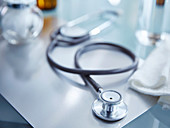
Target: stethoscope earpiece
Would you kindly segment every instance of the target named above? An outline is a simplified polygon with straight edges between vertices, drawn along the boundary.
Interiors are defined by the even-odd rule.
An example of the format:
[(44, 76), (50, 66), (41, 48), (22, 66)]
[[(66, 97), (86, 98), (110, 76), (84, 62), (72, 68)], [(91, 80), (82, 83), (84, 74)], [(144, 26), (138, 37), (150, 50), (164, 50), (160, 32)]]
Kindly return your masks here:
[(99, 94), (99, 98), (94, 101), (92, 105), (92, 110), (95, 115), (99, 118), (106, 121), (117, 121), (123, 118), (127, 115), (128, 109), (127, 110), (127, 105), (123, 102), (121, 94), (115, 91), (111, 90), (106, 90), (108, 91), (103, 91), (103, 92)]

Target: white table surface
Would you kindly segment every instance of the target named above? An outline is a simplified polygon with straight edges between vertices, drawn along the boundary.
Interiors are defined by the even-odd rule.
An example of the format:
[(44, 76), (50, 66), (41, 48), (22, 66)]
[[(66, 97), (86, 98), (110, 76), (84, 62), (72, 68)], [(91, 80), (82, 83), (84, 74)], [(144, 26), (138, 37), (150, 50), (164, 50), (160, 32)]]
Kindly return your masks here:
[[(61, 25), (64, 22), (58, 18), (52, 17), (45, 18), (45, 23), (44, 28), (39, 38), (35, 40), (32, 44), (20, 46), (14, 46), (8, 45), (6, 41), (2, 40), (0, 42), (0, 92), (12, 105), (33, 127), (40, 128), (69, 128), (67, 127), (76, 128), (118, 128), (123, 126), (147, 110), (157, 102), (157, 98), (141, 94), (134, 91), (128, 88), (128, 85), (126, 80), (127, 74), (118, 75), (114, 76), (94, 77), (105, 89), (113, 89), (119, 91), (122, 95), (125, 102), (128, 106), (129, 111), (127, 117), (120, 121), (111, 123), (105, 122), (100, 120), (93, 115), (91, 108), (92, 103), (96, 98), (94, 93), (89, 87), (85, 86), (85, 87), (75, 83), (71, 83), (60, 75), (56, 75), (52, 70), (48, 64), (45, 54), (46, 49), (49, 43), (49, 33), (56, 27)], [(70, 65), (70, 62), (72, 54), (69, 53), (73, 50), (65, 50), (59, 49), (57, 54), (55, 55), (57, 59), (61, 60), (61, 63), (64, 63)], [(109, 64), (103, 60), (108, 60), (108, 54), (103, 54), (102, 58), (90, 59), (92, 66), (98, 66), (98, 67)], [(66, 75), (70, 78), (75, 81), (80, 81), (80, 77), (72, 75)], [(129, 63), (127, 59), (123, 59), (124, 63)], [(120, 59), (120, 56), (115, 56), (119, 59)], [(126, 41), (128, 36), (125, 36)]]

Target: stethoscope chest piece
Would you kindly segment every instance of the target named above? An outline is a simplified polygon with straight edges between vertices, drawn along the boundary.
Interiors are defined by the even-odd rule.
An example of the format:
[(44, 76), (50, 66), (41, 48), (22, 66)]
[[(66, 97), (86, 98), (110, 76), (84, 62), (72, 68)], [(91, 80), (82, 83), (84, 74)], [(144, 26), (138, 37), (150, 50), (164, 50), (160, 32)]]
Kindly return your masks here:
[(95, 115), (99, 118), (103, 120), (110, 121), (117, 121), (123, 118), (127, 115), (128, 109), (127, 110), (127, 105), (123, 102), (122, 97), (118, 92), (111, 90), (106, 90), (108, 91), (104, 91), (99, 95), (99, 99), (95, 100), (92, 105), (92, 109)]

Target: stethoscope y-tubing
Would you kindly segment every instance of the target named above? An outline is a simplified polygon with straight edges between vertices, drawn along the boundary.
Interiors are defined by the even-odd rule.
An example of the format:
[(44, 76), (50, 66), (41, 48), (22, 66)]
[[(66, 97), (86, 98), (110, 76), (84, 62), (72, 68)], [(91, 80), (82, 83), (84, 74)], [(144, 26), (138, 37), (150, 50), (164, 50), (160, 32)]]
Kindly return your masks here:
[[(60, 46), (58, 41), (54, 40), (53, 40), (49, 46), (46, 53), (47, 57), (47, 59), (50, 65), (53, 69), (55, 72), (54, 68), (56, 68), (69, 73), (79, 74), (81, 76), (85, 83), (90, 83), (92, 87), (93, 87), (96, 92), (99, 92), (100, 88), (102, 89), (102, 87), (93, 80), (90, 76), (91, 75), (104, 75), (117, 74), (126, 72), (131, 70), (135, 70), (137, 69), (138, 61), (134, 54), (132, 52), (125, 48), (121, 46), (111, 43), (99, 42), (101, 43), (95, 43), (89, 44), (79, 49), (76, 53), (74, 59), (74, 63), (76, 68), (69, 68), (61, 65), (56, 62), (51, 58), (50, 54), (56, 47)], [(129, 66), (122, 68), (113, 69), (101, 70), (90, 70), (82, 69), (82, 68), (79, 63), (79, 60), (82, 55), (90, 51), (93, 51), (97, 49), (115, 50), (116, 50), (121, 52), (125, 54), (132, 59), (133, 63)]]
[[(61, 65), (54, 61), (49, 54), (51, 53), (56, 46), (58, 46), (57, 43), (53, 43), (53, 41), (49, 46), (46, 53), (48, 62), (55, 67), (63, 71), (76, 74), (91, 75), (103, 75), (116, 74), (123, 73), (129, 71), (133, 69), (136, 69), (137, 67), (138, 62), (137, 59), (134, 54), (130, 51), (118, 45), (110, 43), (95, 43), (88, 45), (87, 45), (81, 49), (82, 52), (77, 51), (76, 55), (75, 56), (75, 66), (80, 68), (69, 68)], [(120, 51), (121, 51), (127, 55), (132, 59), (133, 63), (132, 65), (131, 63), (131, 65), (124, 68), (111, 69), (107, 70), (91, 70), (81, 69), (79, 64), (78, 61), (77, 61), (82, 53), (87, 50), (86, 48), (88, 48), (92, 46), (96, 46), (101, 44), (102, 45), (104, 45), (111, 46), (119, 50)]]

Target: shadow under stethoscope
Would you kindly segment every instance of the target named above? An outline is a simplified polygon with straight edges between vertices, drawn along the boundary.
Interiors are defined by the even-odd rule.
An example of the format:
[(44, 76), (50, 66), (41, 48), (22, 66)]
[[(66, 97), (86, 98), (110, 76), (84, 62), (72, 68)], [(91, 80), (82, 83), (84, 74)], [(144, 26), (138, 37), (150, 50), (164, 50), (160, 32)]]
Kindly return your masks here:
[[(94, 76), (91, 77), (105, 89), (116, 89), (120, 87), (121, 86), (125, 86), (125, 85), (130, 77), (133, 73), (134, 72), (130, 71), (125, 73), (120, 74), (108, 75), (96, 76), (92, 77)], [(71, 84), (71, 85), (84, 90), (89, 91), (93, 94), (93, 95), (95, 99), (96, 95), (99, 95), (93, 90), (94, 89), (90, 86), (87, 85), (90, 84), (84, 81), (83, 80), (79, 75), (71, 74), (71, 75), (70, 77), (69, 73), (66, 73), (55, 68), (51, 66), (52, 69), (56, 71), (55, 72), (59, 78), (68, 83)], [(109, 79), (109, 83), (108, 81)]]
[(3, 59), (12, 70), (15, 77), (19, 79), (28, 80), (32, 77), (35, 72), (40, 68), (40, 64), (42, 63), (42, 55), (45, 55), (45, 49), (41, 40), (37, 38), (38, 39), (36, 39), (29, 43), (17, 45), (16, 46), (14, 45), (8, 44), (8, 42), (7, 41), (3, 41)]

